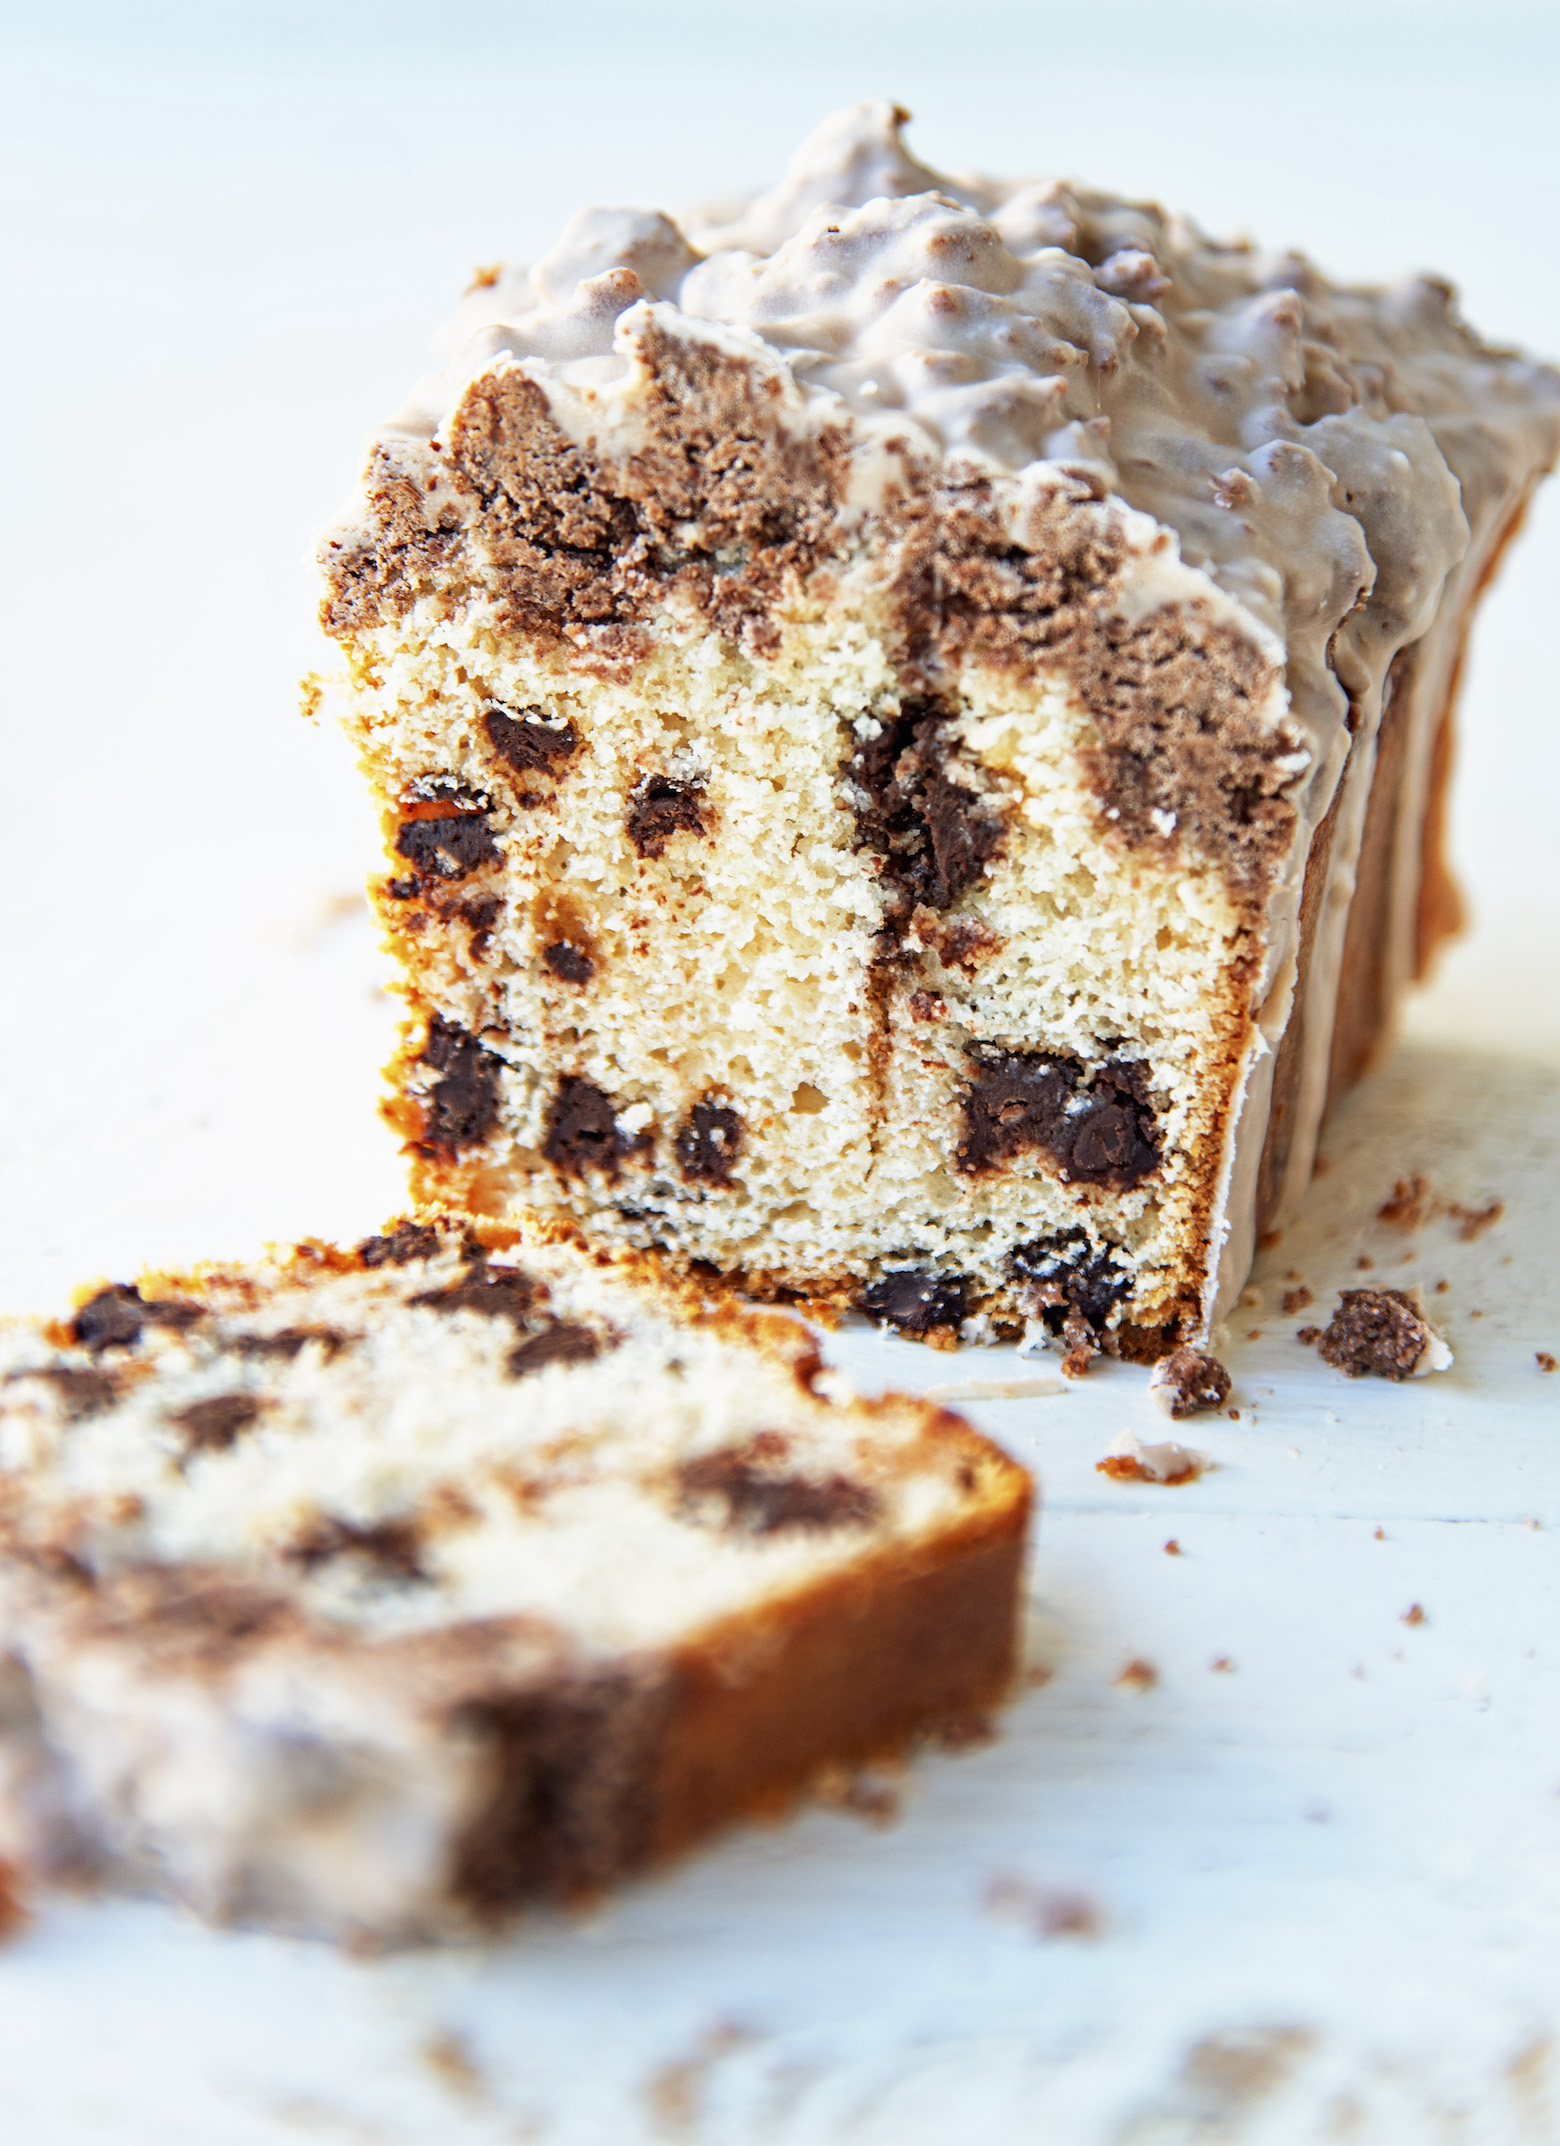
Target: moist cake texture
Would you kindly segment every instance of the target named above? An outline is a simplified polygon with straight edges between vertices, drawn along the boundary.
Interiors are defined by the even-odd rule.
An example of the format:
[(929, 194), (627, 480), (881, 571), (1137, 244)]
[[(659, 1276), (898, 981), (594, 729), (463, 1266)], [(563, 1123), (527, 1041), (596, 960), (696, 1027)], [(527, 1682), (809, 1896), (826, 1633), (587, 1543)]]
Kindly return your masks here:
[(938, 1339), (1019, 1329), (1150, 1357), (1201, 1339), (1243, 1281), (1257, 1228), (1278, 1225), (1309, 1178), (1324, 1107), (1378, 1046), (1397, 991), (1456, 920), (1438, 844), (1452, 696), (1470, 608), (1560, 438), (1560, 379), (1472, 334), (1440, 281), (1341, 289), (1297, 255), (1214, 243), (1174, 215), (1071, 186), (937, 174), (908, 154), (895, 106), (866, 103), (823, 125), (778, 188), (723, 218), (587, 209), (535, 267), (484, 270), (443, 338), (444, 363), (375, 441), (360, 497), (325, 545), (325, 622), (346, 658), (335, 696), (384, 811), (390, 864), (374, 892), (405, 979), (409, 1018), (390, 1103), (422, 1194), (493, 1216), (562, 1210), (601, 1242), (658, 1247), (758, 1292), (834, 1300)]
[(859, 1402), (822, 1370), (807, 1330), (781, 1313), (747, 1314), (656, 1278), (640, 1254), (590, 1255), (555, 1230), (527, 1233), (425, 1213), (348, 1252), (311, 1244), (260, 1268), (207, 1270), (94, 1290), (66, 1323), (0, 1329), (0, 1856), (43, 1880), (90, 1878), (174, 1895), (206, 1916), (378, 1943), (459, 1933), (531, 1900), (575, 1897), (684, 1848), (725, 1821), (782, 1806), (817, 1774), (896, 1753), (924, 1732), (964, 1732), (1004, 1695), (1013, 1667), (1030, 1479), (961, 1420), (922, 1401)]

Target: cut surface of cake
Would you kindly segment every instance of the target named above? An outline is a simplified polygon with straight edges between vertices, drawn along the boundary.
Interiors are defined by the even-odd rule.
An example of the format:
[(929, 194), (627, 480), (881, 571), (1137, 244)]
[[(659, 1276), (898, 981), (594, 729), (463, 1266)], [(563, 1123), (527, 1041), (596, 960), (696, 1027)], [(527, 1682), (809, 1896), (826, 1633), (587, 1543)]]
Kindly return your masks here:
[(660, 1279), (640, 1255), (589, 1254), (559, 1231), (516, 1231), (425, 1213), (348, 1252), (311, 1244), (261, 1266), (158, 1276), (94, 1291), (67, 1323), (0, 1328), (0, 1856), (42, 1881), (87, 1879), (172, 1895), (210, 1917), (381, 1944), (461, 1932), (531, 1901), (577, 1897), (680, 1851), (728, 1821), (781, 1808), (821, 1775), (899, 1754), (922, 1734), (964, 1734), (1004, 1695), (1012, 1675), (1031, 1485), (1027, 1473), (957, 1418), (917, 1400), (858, 1401), (822, 1370), (809, 1333), (783, 1313), (747, 1314)]
[(1243, 1282), (1256, 1232), (1280, 1224), (1309, 1178), (1324, 1107), (1379, 1047), (1397, 992), (1456, 921), (1439, 845), (1453, 693), (1471, 607), (1560, 439), (1560, 379), (1469, 331), (1442, 282), (1335, 288), (1299, 255), (1217, 243), (1160, 209), (1060, 184), (939, 175), (909, 155), (895, 106), (867, 103), (820, 127), (779, 187), (721, 222), (618, 207), (583, 211), (534, 268), (483, 271), (444, 338), (445, 363), (375, 443), (361, 496), (325, 545), (325, 623), (346, 656), (335, 697), (384, 810), (391, 863), (375, 895), (404, 974), (410, 1017), (391, 1100), (421, 1194), (495, 1216), (562, 1209), (593, 1236), (713, 1267), (751, 1292), (835, 1301), (936, 1338), (1030, 1330), (1148, 1358), (1202, 1339)]

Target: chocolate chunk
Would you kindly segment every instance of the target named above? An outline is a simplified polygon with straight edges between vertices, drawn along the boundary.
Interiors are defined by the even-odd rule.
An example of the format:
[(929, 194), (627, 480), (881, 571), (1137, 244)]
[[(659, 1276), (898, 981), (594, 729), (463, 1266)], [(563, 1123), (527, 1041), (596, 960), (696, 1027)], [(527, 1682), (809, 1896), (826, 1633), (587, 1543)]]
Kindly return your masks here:
[(732, 1182), (732, 1168), (741, 1147), (744, 1128), (741, 1117), (733, 1108), (704, 1101), (697, 1102), (678, 1130), (674, 1144), (678, 1165), (686, 1181), (725, 1187)]
[(1412, 1376), (1432, 1337), (1411, 1295), (1395, 1289), (1344, 1290), (1330, 1322), (1319, 1338), (1320, 1355), (1349, 1377), (1377, 1376), (1400, 1381)]
[(590, 954), (567, 940), (558, 940), (545, 947), (542, 953), (543, 963), (554, 975), (571, 984), (582, 986), (590, 982), (594, 973), (594, 964)]
[(390, 879), (386, 884), (386, 892), (395, 901), (405, 901), (415, 897), (421, 892), (421, 882), (415, 877), (403, 877)]
[(537, 1298), (537, 1283), (519, 1269), (489, 1267), (483, 1262), (470, 1267), (461, 1277), (445, 1288), (423, 1292), (408, 1299), (411, 1305), (447, 1312), (470, 1311), (493, 1317), (506, 1317), (519, 1327)]
[(495, 753), (516, 772), (554, 774), (575, 754), (579, 743), (577, 732), (567, 719), (550, 721), (542, 707), (528, 706), (514, 716), (495, 706), (484, 712), (484, 727)]
[(463, 813), (443, 818), (418, 817), (401, 823), (396, 840), (396, 851), (412, 865), (421, 879), (459, 880), (482, 865), (499, 861), (499, 852), (493, 840), (485, 813)]
[(1131, 1273), (1120, 1264), (1114, 1246), (1096, 1247), (1083, 1229), (1073, 1229), (1037, 1238), (1013, 1249), (1006, 1263), (1013, 1280), (1030, 1285), (1025, 1294), (1034, 1313), (1054, 1336), (1062, 1337), (1070, 1316), (1079, 1321), (1095, 1336), (1102, 1334), (1112, 1311), (1131, 1288)]
[(879, 735), (861, 746), (850, 763), (850, 774), (869, 802), (857, 808), (858, 846), (877, 850), (887, 861), (884, 877), (900, 896), (899, 905), (906, 914), (916, 903), (946, 910), (983, 876), (985, 864), (999, 852), (1005, 836), (1001, 820), (975, 792), (954, 780), (947, 769), (956, 747), (945, 732), (953, 710), (931, 700), (904, 701), (897, 717), (882, 718)]
[(426, 1260), (437, 1256), (440, 1248), (439, 1234), (433, 1227), (410, 1220), (399, 1220), (388, 1234), (371, 1236), (358, 1245), (357, 1253), (364, 1267), (373, 1268), (388, 1264), (400, 1266), (415, 1260)]
[(54, 1388), (66, 1417), (73, 1422), (97, 1413), (115, 1403), (118, 1388), (112, 1376), (98, 1369), (87, 1367), (52, 1366), (12, 1376), (37, 1378)]
[(146, 1324), (160, 1325), (177, 1330), (184, 1330), (205, 1316), (202, 1306), (177, 1299), (143, 1301), (139, 1289), (131, 1285), (108, 1285), (80, 1308), (72, 1325), (73, 1336), (79, 1345), (97, 1351), (109, 1346), (130, 1346), (137, 1343)]
[(587, 1327), (574, 1323), (560, 1322), (520, 1343), (509, 1356), (507, 1368), (511, 1376), (518, 1378), (554, 1363), (579, 1363), (592, 1360), (602, 1353), (602, 1343), (599, 1337)]
[(977, 1056), (979, 1071), (963, 1095), (964, 1136), (955, 1163), (967, 1175), (999, 1166), (1024, 1149), (1039, 1148), (1053, 1156), (1066, 1180), (1101, 1185), (1118, 1192), (1132, 1188), (1158, 1169), (1161, 1160), (1143, 1066), (1135, 1062), (1113, 1061), (1092, 1069), (1067, 1054), (985, 1052)]
[(892, 1273), (869, 1286), (860, 1297), (860, 1308), (870, 1316), (881, 1319), (905, 1332), (921, 1336), (941, 1327), (957, 1328), (966, 1315), (968, 1284), (966, 1277), (923, 1270), (908, 1270)]
[(1176, 1421), (1208, 1410), (1223, 1407), (1232, 1386), (1227, 1369), (1215, 1358), (1183, 1345), (1160, 1360), (1153, 1371), (1149, 1391), (1156, 1404)]
[(625, 1143), (611, 1098), (591, 1081), (576, 1077), (565, 1077), (550, 1109), (543, 1145), (544, 1158), (564, 1173), (578, 1176), (590, 1169), (602, 1170), (609, 1178), (616, 1178)]
[(185, 1433), (189, 1451), (224, 1451), (232, 1446), (240, 1434), (256, 1420), (264, 1404), (258, 1396), (242, 1392), (231, 1392), (195, 1402), (172, 1414), (170, 1421)]
[(363, 1526), (331, 1516), (323, 1516), (283, 1554), (311, 1573), (318, 1565), (345, 1557), (357, 1558), (391, 1578), (411, 1582), (424, 1582), (428, 1577), (421, 1563), (420, 1531), (414, 1521), (392, 1519)]
[(420, 1061), (442, 1075), (425, 1100), (424, 1147), (451, 1155), (488, 1137), (499, 1117), (498, 1085), (502, 1061), (488, 1051), (467, 1031), (435, 1014), (429, 1023), (428, 1039)]
[(236, 1355), (250, 1359), (292, 1361), (312, 1342), (320, 1344), (327, 1359), (332, 1358), (348, 1345), (349, 1337), (339, 1330), (326, 1326), (291, 1326), (269, 1334), (246, 1334), (236, 1337), (231, 1344)]
[(701, 800), (704, 783), (700, 777), (682, 783), (664, 774), (644, 774), (632, 792), (624, 827), (641, 857), (660, 858), (673, 834), (684, 831), (700, 837), (707, 831), (704, 809)]
[(485, 960), (489, 951), (492, 929), (500, 913), (501, 903), (494, 895), (463, 901), (455, 912), (470, 928), (469, 950), (473, 960)]
[(823, 1531), (845, 1526), (870, 1527), (881, 1514), (881, 1498), (870, 1487), (835, 1473), (818, 1480), (779, 1471), (787, 1444), (780, 1434), (762, 1433), (745, 1444), (723, 1448), (684, 1464), (678, 1470), (680, 1517), (754, 1535), (765, 1535), (786, 1530)]

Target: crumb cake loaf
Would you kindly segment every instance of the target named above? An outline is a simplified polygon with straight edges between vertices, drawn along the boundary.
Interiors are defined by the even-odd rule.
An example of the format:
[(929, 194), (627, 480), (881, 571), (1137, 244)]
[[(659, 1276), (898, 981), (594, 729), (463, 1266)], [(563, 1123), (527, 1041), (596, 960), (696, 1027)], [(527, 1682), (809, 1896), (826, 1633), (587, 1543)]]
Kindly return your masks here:
[(938, 175), (907, 153), (895, 106), (867, 103), (823, 125), (777, 189), (720, 218), (587, 209), (535, 267), (483, 270), (444, 338), (444, 365), (375, 441), (360, 498), (325, 544), (325, 624), (346, 658), (332, 688), (384, 810), (390, 862), (376, 889), (411, 1007), (392, 1103), (420, 1193), (496, 1216), (562, 1208), (598, 1241), (657, 1247), (765, 1293), (853, 1304), (937, 1338), (1034, 1327), (1148, 1358), (1202, 1337), (1242, 1282), (1256, 1231), (1278, 1224), (1308, 1179), (1326, 1100), (1366, 1063), (1401, 985), (1456, 920), (1439, 846), (1452, 695), (1470, 609), (1560, 436), (1557, 376), (1476, 339), (1441, 282), (1335, 288), (1299, 255), (1215, 243), (1161, 210), (1068, 186)]
[(272, 1264), (100, 1288), (62, 1325), (0, 1328), (0, 1855), (44, 1880), (88, 1878), (171, 1894), (209, 1917), (386, 1943), (477, 1927), (525, 1900), (578, 1896), (680, 1850), (725, 1821), (781, 1805), (825, 1770), (893, 1754), (920, 1734), (964, 1731), (1003, 1695), (1013, 1670), (1030, 1478), (959, 1419), (917, 1400), (857, 1401), (822, 1373), (809, 1334), (783, 1313), (747, 1314), (656, 1278), (642, 1254), (588, 1254), (555, 1227), (529, 1233), (424, 1214), (349, 1252), (307, 1245)]

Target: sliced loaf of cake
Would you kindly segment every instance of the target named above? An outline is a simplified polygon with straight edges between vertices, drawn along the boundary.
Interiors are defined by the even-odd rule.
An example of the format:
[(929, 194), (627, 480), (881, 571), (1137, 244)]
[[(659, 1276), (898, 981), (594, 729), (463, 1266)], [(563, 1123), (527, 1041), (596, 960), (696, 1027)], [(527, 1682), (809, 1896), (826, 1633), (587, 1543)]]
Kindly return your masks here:
[(960, 1730), (1000, 1700), (1012, 1675), (1030, 1486), (1026, 1473), (954, 1416), (915, 1400), (858, 1401), (823, 1371), (808, 1331), (781, 1313), (746, 1314), (661, 1280), (639, 1256), (592, 1256), (564, 1236), (422, 1215), (346, 1253), (313, 1243), (261, 1265), (98, 1288), (64, 1324), (0, 1329), (0, 1854), (43, 1880), (81, 1877), (174, 1895), (208, 1917), (382, 1943), (476, 1927), (530, 1900), (576, 1897), (683, 1849), (726, 1821), (782, 1806), (820, 1773), (901, 1751), (922, 1733)]
[(1396, 996), (1456, 917), (1439, 847), (1451, 700), (1471, 608), (1560, 439), (1560, 380), (1466, 328), (1444, 283), (1337, 287), (1298, 254), (1216, 242), (1162, 209), (1065, 184), (938, 174), (908, 152), (895, 107), (868, 103), (820, 127), (781, 185), (726, 219), (587, 209), (536, 265), (484, 271), (449, 329), (444, 364), (376, 440), (361, 494), (325, 546), (326, 624), (345, 654), (341, 705), (384, 813), (389, 861), (375, 894), (405, 975), (410, 1017), (391, 1102), (422, 1194), (502, 1217), (529, 1207), (569, 1212), (596, 1238), (713, 1264), (751, 1292), (827, 1296), (931, 1336), (1043, 1326), (1069, 1345), (1153, 1356), (1203, 1336), (1243, 1283), (1256, 1231), (1280, 1222), (1308, 1180), (1325, 1104), (1378, 1047)]

